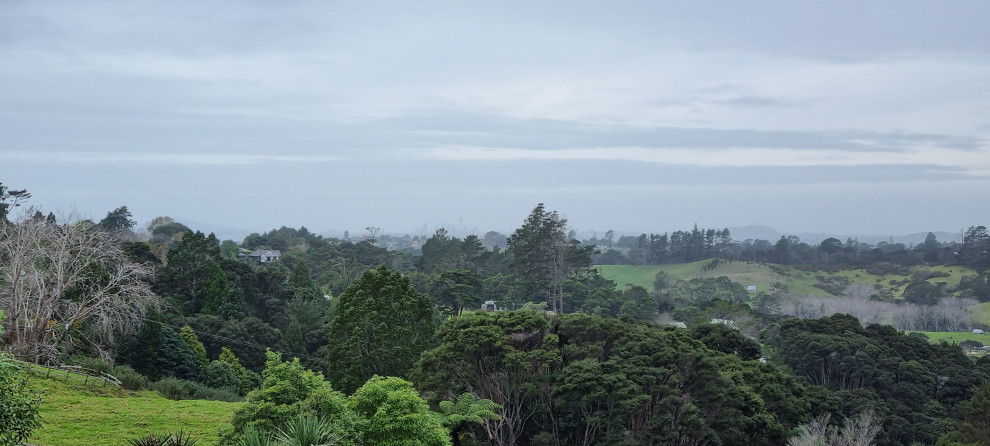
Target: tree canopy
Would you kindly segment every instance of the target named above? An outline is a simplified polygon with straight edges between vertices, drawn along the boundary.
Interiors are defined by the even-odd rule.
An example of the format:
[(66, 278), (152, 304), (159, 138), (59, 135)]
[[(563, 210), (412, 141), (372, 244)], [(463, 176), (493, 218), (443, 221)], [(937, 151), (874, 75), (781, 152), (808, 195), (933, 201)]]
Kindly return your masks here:
[(352, 391), (374, 375), (397, 376), (406, 376), (421, 352), (428, 348), (434, 333), (433, 307), (428, 298), (416, 290), (407, 277), (382, 265), (377, 269), (366, 271), (339, 297), (330, 328), (330, 338), (327, 350), (328, 373), (335, 386), (345, 391)]

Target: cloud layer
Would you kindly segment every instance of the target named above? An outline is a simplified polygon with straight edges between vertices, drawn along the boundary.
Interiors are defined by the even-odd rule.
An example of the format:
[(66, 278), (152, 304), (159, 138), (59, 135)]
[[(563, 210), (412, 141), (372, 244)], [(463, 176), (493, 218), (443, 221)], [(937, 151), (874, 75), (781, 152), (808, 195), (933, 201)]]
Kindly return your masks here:
[[(653, 2), (344, 3), (304, 2), (276, 5), (234, 2), (30, 2), (17, 0), (0, 11), (0, 182), (32, 191), (41, 205), (100, 213), (125, 203), (146, 220), (163, 213), (258, 231), (272, 226), (305, 224), (314, 229), (380, 226), (397, 231), (467, 220), (466, 225), (511, 230), (535, 203), (543, 200), (586, 228), (664, 231), (696, 220), (715, 227), (759, 223), (791, 230), (863, 232), (953, 230), (990, 219), (990, 211), (972, 207), (990, 183), (990, 31), (984, 24), (990, 5), (971, 2), (834, 2), (818, 5), (774, 1), (661, 4)], [(937, 191), (937, 211), (918, 215), (919, 199)]]

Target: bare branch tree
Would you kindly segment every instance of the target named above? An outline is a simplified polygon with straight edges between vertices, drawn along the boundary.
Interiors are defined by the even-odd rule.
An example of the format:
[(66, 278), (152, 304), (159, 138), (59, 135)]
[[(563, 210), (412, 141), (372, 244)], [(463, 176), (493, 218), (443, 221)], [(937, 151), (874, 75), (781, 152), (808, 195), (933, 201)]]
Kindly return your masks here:
[(868, 409), (852, 419), (846, 418), (841, 428), (829, 425), (830, 416), (826, 414), (816, 418), (806, 424), (799, 426), (797, 435), (788, 440), (787, 446), (873, 446), (883, 424), (883, 419)]
[(94, 225), (85, 223), (59, 224), (25, 218), (17, 222), (0, 225), (0, 307), (9, 314), (7, 338), (11, 349), (16, 353), (44, 363), (55, 362), (58, 357), (81, 347), (90, 348), (106, 358), (111, 356), (108, 350), (116, 334), (133, 332), (142, 322), (147, 310), (159, 304), (159, 298), (151, 291), (148, 281), (153, 277), (149, 268), (129, 261), (112, 236)]

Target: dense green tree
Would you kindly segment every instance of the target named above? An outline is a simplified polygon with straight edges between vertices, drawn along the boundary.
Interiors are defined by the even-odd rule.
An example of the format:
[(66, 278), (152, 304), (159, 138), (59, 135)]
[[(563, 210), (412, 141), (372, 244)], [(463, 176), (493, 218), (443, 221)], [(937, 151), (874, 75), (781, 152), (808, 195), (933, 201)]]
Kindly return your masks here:
[(228, 282), (227, 277), (218, 262), (211, 262), (212, 270), (211, 275), (203, 291), (201, 312), (205, 314), (215, 314), (230, 301), (232, 290)]
[(919, 305), (931, 306), (937, 304), (940, 299), (946, 294), (945, 282), (934, 284), (924, 281), (919, 281), (910, 284), (904, 289), (903, 296), (905, 301), (911, 303)]
[(621, 296), (622, 303), (618, 313), (623, 314), (627, 314), (639, 320), (655, 320), (659, 313), (659, 305), (658, 300), (643, 287), (634, 285), (626, 289)]
[(522, 225), (508, 239), (509, 250), (513, 257), (513, 271), (524, 281), (526, 301), (541, 301), (550, 303), (551, 309), (556, 312), (565, 312), (565, 282), (571, 275), (590, 266), (593, 246), (580, 247), (580, 243), (567, 235), (567, 220), (560, 217), (556, 211), (547, 212), (543, 203), (539, 203), (531, 212)]
[(161, 325), (162, 335), (160, 349), (156, 352), (159, 365), (159, 373), (168, 376), (173, 376), (180, 379), (191, 380), (196, 380), (198, 376), (197, 366), (198, 366), (195, 352), (186, 344), (181, 336), (171, 327)]
[(121, 244), (121, 247), (124, 252), (131, 261), (137, 263), (145, 263), (158, 266), (162, 262), (152, 250), (148, 243), (142, 242), (129, 242)]
[(314, 286), (314, 283), (309, 269), (305, 261), (297, 261), (293, 267), (288, 281), (289, 285), (296, 288), (310, 288)]
[(261, 371), (266, 363), (266, 356), (259, 346), (275, 348), (281, 351), (285, 348), (281, 332), (271, 325), (255, 317), (249, 317), (241, 320), (231, 319), (225, 321), (217, 333), (221, 338), (234, 339), (240, 342), (230, 343), (229, 347), (247, 369), (255, 371)]
[(482, 398), (491, 400), (502, 407), (496, 412), (501, 418), (486, 425), (486, 430), (491, 440), (500, 445), (516, 444), (523, 435), (525, 426), (535, 410), (535, 405), (545, 396), (540, 390), (540, 384), (550, 371), (549, 367), (560, 359), (556, 350), (557, 338), (547, 333), (549, 326), (545, 315), (529, 311), (488, 313), (470, 312), (447, 320), (441, 328), (441, 345), (422, 354), (417, 373), (417, 382), (426, 390), (434, 390), (440, 399), (450, 399), (468, 390)]
[(706, 323), (693, 326), (690, 331), (694, 337), (713, 350), (728, 354), (734, 354), (745, 360), (754, 360), (761, 358), (761, 350), (758, 342), (745, 336), (739, 331), (724, 324), (714, 324)]
[(382, 265), (378, 269), (366, 271), (339, 297), (330, 328), (330, 339), (327, 348), (328, 372), (336, 386), (345, 391), (353, 391), (373, 375), (405, 376), (421, 353), (428, 348), (434, 333), (433, 308), (428, 298), (417, 291), (407, 277)]
[(480, 277), (474, 272), (467, 270), (455, 270), (442, 272), (430, 283), (430, 295), (442, 311), (450, 315), (460, 315), (463, 309), (468, 308), (479, 309), (482, 302), (482, 283)]
[(963, 237), (963, 244), (960, 250), (960, 256), (965, 264), (978, 268), (990, 268), (990, 232), (987, 227), (982, 226), (972, 226), (968, 228)]
[(410, 382), (394, 377), (381, 377), (376, 375), (358, 388), (348, 400), (347, 405), (361, 420), (361, 428), (365, 444), (371, 444), (385, 446), (442, 446), (451, 444), (449, 434), (442, 424), (443, 418), (437, 414), (429, 411), (428, 405), (419, 395)]
[(234, 366), (227, 362), (218, 360), (214, 360), (201, 370), (200, 379), (202, 383), (210, 387), (218, 389), (226, 390), (234, 394), (241, 394), (241, 382), (237, 375), (238, 373)]
[(720, 300), (741, 304), (748, 300), (748, 294), (741, 284), (732, 281), (727, 277), (721, 276), (716, 278), (695, 278), (687, 281), (679, 282), (672, 289), (670, 295), (675, 307), (685, 304), (704, 306), (713, 301)]
[(800, 385), (773, 366), (710, 350), (684, 330), (657, 326), (626, 319), (593, 317), (577, 314), (549, 317), (539, 313), (521, 311), (496, 313), (467, 313), (447, 320), (441, 329), (441, 345), (423, 354), (416, 376), (424, 388), (440, 399), (451, 399), (465, 390), (502, 406), (495, 411), (501, 419), (484, 421), (485, 432), (493, 444), (783, 444), (789, 428), (804, 420), (809, 408), (802, 400)]
[(236, 259), (238, 254), (240, 253), (240, 246), (235, 242), (231, 240), (224, 240), (220, 242), (220, 256), (225, 259)]
[(159, 294), (172, 298), (181, 304), (183, 312), (188, 315), (198, 313), (202, 308), (208, 287), (211, 281), (215, 282), (217, 267), (220, 258), (219, 249), (219, 243), (213, 234), (205, 235), (201, 232), (186, 232), (176, 246), (168, 251), (167, 261), (164, 267), (160, 268), (156, 277), (155, 289)]
[(248, 369), (242, 365), (239, 358), (228, 347), (223, 347), (220, 353), (217, 361), (228, 364), (235, 374), (239, 382), (238, 394), (244, 395), (261, 385), (261, 377), (256, 373)]
[(108, 213), (97, 225), (110, 232), (114, 232), (133, 228), (136, 224), (136, 221), (131, 219), (132, 215), (126, 206), (121, 206)]
[(834, 254), (842, 249), (842, 244), (841, 240), (833, 237), (829, 237), (821, 242), (818, 247), (818, 250), (827, 254)]
[(198, 365), (195, 352), (173, 328), (161, 322), (161, 316), (157, 314), (151, 314), (135, 337), (128, 342), (122, 349), (120, 359), (124, 362), (131, 365), (135, 370), (153, 380), (157, 380), (169, 376), (173, 376), (180, 379), (195, 380), (198, 375)]
[(202, 371), (210, 362), (205, 347), (191, 327), (187, 325), (182, 327), (179, 334), (182, 340), (193, 353), (197, 364), (197, 370)]
[(826, 398), (816, 398), (815, 404), (837, 416), (849, 417), (870, 408), (886, 420), (877, 442), (881, 445), (907, 445), (916, 441), (931, 444), (946, 432), (953, 419), (962, 418), (961, 403), (970, 397), (971, 389), (987, 377), (986, 370), (974, 366), (955, 344), (930, 344), (922, 339), (906, 336), (888, 326), (872, 325), (863, 328), (855, 318), (847, 315), (835, 315), (827, 318), (808, 320), (788, 319), (780, 323), (780, 335), (772, 344), (786, 365), (809, 384), (822, 386), (830, 390)]
[(965, 417), (960, 426), (960, 430), (964, 437), (965, 441), (971, 442), (981, 445), (990, 445), (990, 382), (985, 382), (973, 390), (971, 399), (966, 402), (963, 406)]

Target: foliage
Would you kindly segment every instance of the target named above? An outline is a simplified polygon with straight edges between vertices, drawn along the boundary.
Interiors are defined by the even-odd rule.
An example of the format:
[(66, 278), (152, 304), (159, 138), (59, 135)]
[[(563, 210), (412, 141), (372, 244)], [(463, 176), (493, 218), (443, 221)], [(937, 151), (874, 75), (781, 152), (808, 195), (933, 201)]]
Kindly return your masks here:
[(450, 444), (450, 439), (439, 415), (429, 411), (428, 405), (418, 394), (410, 382), (394, 377), (382, 377), (375, 375), (355, 391), (346, 404), (362, 419), (362, 428), (365, 443), (383, 446), (440, 446)]
[[(156, 276), (155, 289), (161, 295), (173, 298), (180, 304), (184, 314), (192, 314), (200, 311), (207, 297), (207, 289), (212, 284), (216, 288), (222, 288), (216, 276), (217, 266), (220, 259), (219, 242), (213, 234), (206, 236), (201, 231), (183, 233), (181, 239), (174, 247), (169, 249), (165, 265), (159, 269)], [(213, 294), (210, 299), (224, 298)], [(218, 293), (223, 290), (213, 289)]]
[(156, 391), (164, 397), (173, 400), (188, 400), (188, 399), (232, 402), (241, 401), (242, 399), (237, 393), (235, 389), (221, 388), (214, 388), (195, 381), (185, 380), (172, 377), (167, 377), (150, 385), (151, 389)]
[(460, 445), (460, 441), (464, 436), (471, 435), (469, 424), (482, 424), (486, 421), (499, 421), (501, 417), (495, 412), (502, 407), (487, 399), (481, 399), (468, 392), (464, 392), (452, 400), (440, 401), (438, 405), (444, 424), (450, 432), (452, 442), (455, 446)]
[(150, 434), (130, 439), (128, 441), (128, 446), (195, 446), (198, 441), (189, 434), (181, 431), (173, 433), (168, 433)]
[[(0, 445), (5, 446), (18, 444), (29, 437), (34, 430), (40, 427), (42, 422), (39, 412), (41, 401), (40, 394), (29, 386), (27, 382), (20, 376), (21, 370), (6, 353), (0, 352)], [(4, 314), (0, 310), (0, 323), (4, 318)], [(4, 334), (1, 324), (0, 326), (0, 335)]]
[(427, 297), (418, 292), (411, 284), (407, 277), (382, 265), (377, 269), (367, 271), (339, 297), (330, 329), (330, 343), (327, 348), (328, 371), (336, 387), (346, 391), (353, 391), (373, 375), (406, 376), (421, 352), (427, 349), (434, 333), (433, 308)]
[(734, 354), (745, 360), (753, 360), (761, 358), (761, 351), (759, 343), (752, 339), (746, 337), (739, 331), (724, 324), (709, 324), (699, 324), (692, 327), (691, 332), (694, 338), (699, 340), (713, 350), (728, 354)]
[(157, 354), (160, 368), (158, 372), (164, 375), (173, 376), (182, 379), (193, 380), (197, 378), (197, 359), (194, 351), (172, 327), (162, 325), (162, 342)]
[(415, 379), (440, 399), (449, 399), (466, 391), (500, 405), (495, 412), (500, 418), (483, 421), (484, 432), (494, 444), (506, 445), (537, 441), (567, 444), (782, 444), (788, 429), (803, 420), (809, 410), (800, 386), (773, 366), (710, 350), (683, 330), (638, 323), (632, 320), (585, 316), (576, 314), (552, 317), (527, 311), (491, 313), (469, 313), (447, 320), (441, 329), (441, 345), (423, 354)]
[(982, 445), (990, 444), (990, 382), (983, 382), (981, 385), (973, 389), (971, 399), (965, 403), (963, 409), (965, 418), (960, 426), (960, 430), (965, 441), (972, 442)]
[(225, 390), (236, 395), (241, 394), (241, 380), (237, 377), (238, 370), (230, 363), (223, 361), (216, 360), (211, 362), (201, 371), (200, 378), (203, 384), (212, 388)]
[(482, 301), (482, 285), (480, 277), (472, 271), (466, 270), (444, 271), (430, 283), (430, 294), (440, 309), (448, 315), (460, 315), (464, 308), (480, 308)]
[(513, 269), (517, 275), (523, 279), (524, 294), (528, 296), (527, 300), (536, 300), (549, 302), (554, 312), (565, 312), (564, 296), (564, 283), (569, 276), (590, 266), (593, 246), (581, 247), (578, 241), (567, 236), (567, 220), (560, 217), (556, 211), (547, 212), (543, 203), (539, 203), (531, 212), (522, 225), (507, 240), (509, 250), (513, 257)]
[(545, 316), (531, 311), (489, 313), (474, 312), (448, 319), (441, 328), (441, 344), (436, 348), (422, 354), (416, 381), (422, 388), (436, 392), (444, 400), (466, 391), (470, 391), (501, 406), (498, 412), (500, 419), (486, 424), (485, 428), (489, 437), (506, 444), (512, 444), (520, 438), (533, 405), (541, 396), (537, 391), (539, 383), (549, 371), (549, 366), (560, 359), (554, 347), (556, 337), (547, 333), (549, 327)]
[(126, 206), (122, 206), (112, 211), (108, 212), (107, 216), (98, 223), (96, 224), (108, 232), (112, 232), (130, 229), (136, 225), (136, 221), (131, 219), (132, 215)]
[(340, 444), (358, 444), (360, 437), (357, 425), (358, 421), (347, 405), (345, 395), (336, 391), (324, 380), (322, 375), (303, 368), (298, 359), (283, 363), (280, 354), (268, 351), (266, 367), (263, 373), (264, 381), (262, 387), (249, 393), (245, 405), (236, 411), (231, 421), (231, 426), (221, 435), (221, 445), (237, 445), (248, 426), (254, 426), (259, 432), (270, 433), (287, 424), (292, 419), (301, 414), (314, 415), (327, 422), (334, 423), (343, 435)]
[(261, 386), (261, 377), (243, 366), (240, 362), (239, 358), (227, 347), (223, 347), (219, 356), (218, 361), (226, 363), (233, 369), (239, 382), (239, 393), (246, 396), (248, 392)]
[(203, 370), (209, 363), (205, 347), (191, 327), (185, 324), (181, 329), (179, 334), (182, 340), (193, 354), (197, 365), (197, 369), (201, 374)]
[(146, 389), (149, 385), (149, 381), (148, 378), (138, 372), (128, 365), (119, 365), (113, 368), (112, 374), (121, 382), (121, 388), (128, 390), (137, 391)]
[(315, 416), (299, 414), (288, 422), (284, 429), (280, 428), (276, 434), (274, 440), (278, 445), (291, 446), (332, 446), (338, 444), (342, 439), (343, 435), (337, 431), (336, 426), (330, 423), (324, 421)]
[[(930, 344), (922, 339), (905, 336), (888, 326), (872, 325), (863, 328), (856, 319), (847, 315), (837, 315), (814, 320), (787, 319), (780, 324), (780, 336), (772, 344), (788, 367), (809, 384), (826, 387), (832, 396), (814, 402), (837, 416), (849, 416), (866, 408), (873, 408), (877, 414), (885, 419), (883, 432), (877, 440), (879, 445), (907, 445), (914, 441), (933, 443), (946, 431), (953, 418), (961, 418), (962, 403), (970, 397), (973, 387), (987, 378), (987, 369), (975, 367), (956, 345), (944, 343)], [(845, 402), (829, 400), (843, 394)]]

